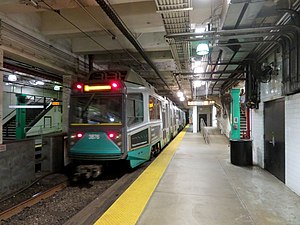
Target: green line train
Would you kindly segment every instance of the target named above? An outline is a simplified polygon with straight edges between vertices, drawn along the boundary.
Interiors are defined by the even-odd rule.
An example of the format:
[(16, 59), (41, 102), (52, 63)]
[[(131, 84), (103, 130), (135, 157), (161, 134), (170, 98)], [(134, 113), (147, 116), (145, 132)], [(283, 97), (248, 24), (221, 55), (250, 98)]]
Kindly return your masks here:
[(68, 155), (77, 169), (76, 175), (83, 175), (87, 177), (97, 177), (101, 172), (103, 165), (115, 161), (121, 161), (128, 162), (131, 168), (134, 168), (145, 162), (158, 153), (182, 130), (186, 123), (186, 117), (185, 112), (180, 109), (169, 99), (158, 95), (153, 87), (133, 71), (98, 71), (92, 73), (87, 81), (74, 83), (70, 99), (70, 104), (68, 148)]

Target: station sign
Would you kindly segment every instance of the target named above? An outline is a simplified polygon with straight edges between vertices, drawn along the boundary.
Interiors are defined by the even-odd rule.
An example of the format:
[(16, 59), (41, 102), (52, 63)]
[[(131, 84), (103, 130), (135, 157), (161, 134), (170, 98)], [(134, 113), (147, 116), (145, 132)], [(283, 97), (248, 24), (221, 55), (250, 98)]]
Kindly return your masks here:
[(52, 106), (61, 106), (62, 104), (62, 102), (58, 101), (54, 101), (50, 104), (52, 104)]
[(199, 106), (208, 105), (212, 105), (216, 102), (213, 100), (208, 100), (210, 101), (206, 100), (204, 101), (188, 101), (188, 106)]

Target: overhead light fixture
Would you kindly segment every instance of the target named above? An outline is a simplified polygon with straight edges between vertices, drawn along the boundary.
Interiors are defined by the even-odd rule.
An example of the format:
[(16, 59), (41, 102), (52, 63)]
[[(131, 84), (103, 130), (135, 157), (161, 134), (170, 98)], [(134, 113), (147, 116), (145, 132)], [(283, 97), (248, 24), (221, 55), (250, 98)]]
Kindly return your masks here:
[(55, 85), (54, 88), (55, 91), (60, 91), (61, 86)]
[(44, 108), (44, 106), (42, 105), (9, 105), (9, 108), (16, 108), (14, 109), (23, 108)]
[(39, 81), (31, 80), (28, 82), (32, 85), (41, 85), (41, 86), (45, 84), (43, 81)]
[(36, 85), (43, 85), (46, 84), (42, 81), (36, 81)]
[(195, 80), (194, 82), (193, 80), (193, 84), (195, 88), (200, 87), (204, 85), (205, 85), (206, 82), (204, 81), (199, 80)]
[(180, 97), (178, 98), (183, 97), (183, 92), (182, 91), (178, 91), (177, 94), (177, 96)]
[(205, 105), (212, 105), (216, 102), (213, 100), (207, 100), (203, 101), (188, 101), (188, 106), (192, 106)]
[(199, 43), (196, 49), (196, 54), (199, 55), (207, 55), (209, 52), (209, 48), (207, 43), (201, 42), (203, 43)]
[(15, 82), (13, 81), (17, 81), (17, 76), (13, 74), (10, 74), (8, 77), (8, 81)]

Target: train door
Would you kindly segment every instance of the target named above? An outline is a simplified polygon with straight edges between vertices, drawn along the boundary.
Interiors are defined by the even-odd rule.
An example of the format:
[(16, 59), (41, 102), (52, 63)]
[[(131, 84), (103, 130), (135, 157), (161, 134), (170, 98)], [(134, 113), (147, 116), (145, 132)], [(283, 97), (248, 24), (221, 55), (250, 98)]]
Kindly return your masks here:
[(264, 103), (264, 132), (265, 132), (264, 136), (265, 166), (266, 170), (267, 170), (283, 182), (285, 182), (285, 117), (284, 112), (285, 108), (284, 103), (285, 105), (284, 99), (280, 99)]

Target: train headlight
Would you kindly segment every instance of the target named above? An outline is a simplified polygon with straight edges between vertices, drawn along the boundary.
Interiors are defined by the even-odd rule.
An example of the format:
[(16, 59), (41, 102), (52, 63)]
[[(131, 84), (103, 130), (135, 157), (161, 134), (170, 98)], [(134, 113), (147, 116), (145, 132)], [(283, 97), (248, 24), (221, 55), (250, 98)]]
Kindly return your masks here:
[(78, 132), (76, 133), (72, 133), (70, 136), (69, 141), (69, 145), (71, 146), (75, 144), (78, 140), (84, 136), (84, 133), (82, 132)]
[(110, 132), (108, 133), (107, 134), (107, 135), (117, 146), (121, 148), (122, 142), (122, 135), (118, 133), (114, 132)]

